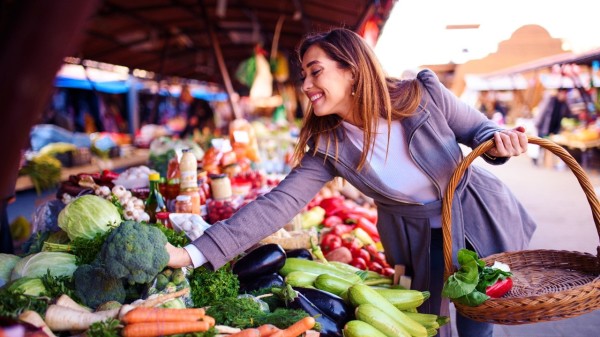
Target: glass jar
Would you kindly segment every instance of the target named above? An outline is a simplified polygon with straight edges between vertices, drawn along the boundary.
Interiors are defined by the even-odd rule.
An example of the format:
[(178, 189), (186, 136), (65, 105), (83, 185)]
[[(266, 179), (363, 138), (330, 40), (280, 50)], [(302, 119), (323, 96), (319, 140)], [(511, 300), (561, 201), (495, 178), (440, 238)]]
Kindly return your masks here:
[(200, 196), (199, 189), (197, 188), (188, 188), (190, 189), (185, 189), (180, 192), (180, 196), (181, 195), (189, 196), (191, 201), (191, 211), (190, 213), (201, 215), (201, 209)]
[(175, 208), (175, 212), (178, 213), (192, 213), (192, 197), (189, 195), (179, 195), (176, 197)]
[(211, 224), (221, 220), (224, 220), (229, 218), (236, 212), (239, 207), (239, 198), (229, 198), (225, 199), (209, 199), (207, 203), (207, 211), (206, 220)]
[(220, 200), (227, 199), (232, 197), (232, 192), (231, 181), (227, 174), (212, 174), (208, 177), (210, 178), (210, 182), (212, 199)]

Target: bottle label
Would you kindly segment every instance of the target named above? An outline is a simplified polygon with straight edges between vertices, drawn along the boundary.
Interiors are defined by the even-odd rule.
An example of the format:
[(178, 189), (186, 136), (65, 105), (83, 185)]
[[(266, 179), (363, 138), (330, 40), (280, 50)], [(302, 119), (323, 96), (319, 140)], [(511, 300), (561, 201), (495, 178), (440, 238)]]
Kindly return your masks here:
[(183, 171), (181, 172), (180, 185), (181, 189), (192, 188), (197, 188), (198, 186), (197, 177), (197, 173), (196, 172), (188, 171)]

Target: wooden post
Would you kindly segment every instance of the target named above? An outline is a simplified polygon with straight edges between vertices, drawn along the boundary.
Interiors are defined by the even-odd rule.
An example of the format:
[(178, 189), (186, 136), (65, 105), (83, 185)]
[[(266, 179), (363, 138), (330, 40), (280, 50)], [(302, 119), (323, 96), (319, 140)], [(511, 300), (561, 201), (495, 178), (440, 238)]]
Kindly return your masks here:
[(236, 120), (243, 117), (237, 103), (232, 99), (237, 95), (234, 90), (223, 56), (222, 51), (211, 21), (206, 12), (206, 9), (203, 1), (200, 1), (204, 18), (205, 23), (213, 46), (213, 50), (218, 63), (219, 68), (226, 90), (228, 94), (230, 104)]

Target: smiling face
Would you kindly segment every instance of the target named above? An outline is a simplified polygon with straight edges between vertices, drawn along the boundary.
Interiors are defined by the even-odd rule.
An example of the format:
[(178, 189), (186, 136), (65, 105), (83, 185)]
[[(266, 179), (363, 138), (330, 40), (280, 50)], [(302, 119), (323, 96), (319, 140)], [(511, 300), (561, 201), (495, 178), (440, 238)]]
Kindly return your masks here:
[(352, 95), (352, 88), (354, 81), (352, 72), (348, 69), (341, 68), (338, 63), (327, 56), (323, 49), (316, 45), (312, 45), (305, 53), (302, 60), (302, 72), (303, 80), (302, 89), (311, 102), (315, 116), (323, 116), (337, 114), (348, 122), (352, 122), (352, 111), (354, 103), (354, 99)]

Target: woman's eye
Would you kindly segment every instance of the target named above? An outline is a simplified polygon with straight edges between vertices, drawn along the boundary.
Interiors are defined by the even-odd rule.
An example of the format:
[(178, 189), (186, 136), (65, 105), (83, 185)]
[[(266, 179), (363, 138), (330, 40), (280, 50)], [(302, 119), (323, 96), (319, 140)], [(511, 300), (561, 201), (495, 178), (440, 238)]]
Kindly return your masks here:
[(321, 69), (319, 69), (314, 71), (310, 74), (313, 76), (318, 76), (318, 75), (321, 71)]

